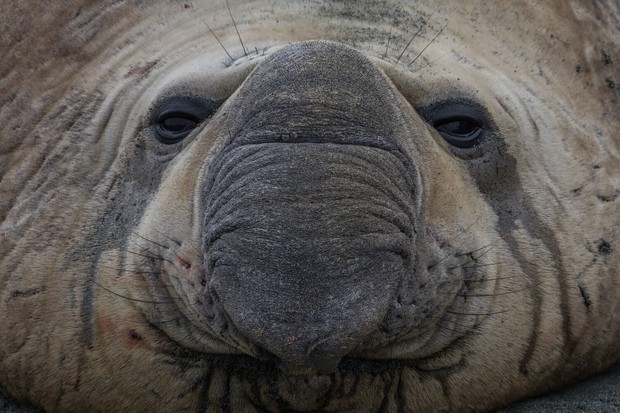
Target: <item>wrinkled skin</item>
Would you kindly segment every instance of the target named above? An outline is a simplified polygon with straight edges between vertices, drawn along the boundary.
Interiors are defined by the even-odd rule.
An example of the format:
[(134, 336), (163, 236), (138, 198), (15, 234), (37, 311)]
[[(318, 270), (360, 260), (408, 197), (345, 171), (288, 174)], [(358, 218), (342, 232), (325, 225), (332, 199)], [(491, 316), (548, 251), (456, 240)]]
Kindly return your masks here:
[[(594, 4), (559, 2), (476, 7), (456, 2), (402, 4), (353, 2), (237, 2), (207, 1), (159, 1), (140, 4), (73, 1), (36, 10), (21, 2), (3, 3), (0, 100), (0, 392), (50, 411), (207, 412), (349, 411), (360, 412), (487, 411), (583, 378), (620, 360), (620, 152), (618, 112), (619, 10), (613, 2)], [(454, 138), (473, 139), (472, 147), (455, 147)]]

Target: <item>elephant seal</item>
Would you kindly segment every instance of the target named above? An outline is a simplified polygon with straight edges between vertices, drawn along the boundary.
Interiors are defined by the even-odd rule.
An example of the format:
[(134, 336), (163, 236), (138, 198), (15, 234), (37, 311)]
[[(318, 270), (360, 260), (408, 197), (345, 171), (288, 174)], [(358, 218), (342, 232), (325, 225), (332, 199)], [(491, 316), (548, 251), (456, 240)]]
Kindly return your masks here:
[(20, 1), (3, 2), (0, 126), (0, 389), (3, 394), (51, 412), (407, 412), (488, 411), (596, 373), (620, 359), (620, 159), (617, 74), (620, 12), (614, 1), (499, 4), (364, 2), (180, 1), (128, 2), (75, 0), (38, 9)]

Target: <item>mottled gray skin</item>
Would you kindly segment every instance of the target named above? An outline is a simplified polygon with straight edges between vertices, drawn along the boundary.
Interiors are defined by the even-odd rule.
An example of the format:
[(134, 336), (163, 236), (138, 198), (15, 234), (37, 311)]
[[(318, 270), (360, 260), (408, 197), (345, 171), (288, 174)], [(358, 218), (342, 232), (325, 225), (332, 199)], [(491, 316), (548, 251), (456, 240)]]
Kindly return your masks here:
[(412, 3), (269, 1), (220, 1), (124, 3), (77, 0), (34, 10), (19, 2), (3, 5), (0, 75), (0, 392), (49, 412), (436, 412), (489, 411), (598, 373), (620, 359), (620, 159), (617, 74), (619, 9), (614, 2), (484, 5), (449, 2), (437, 8), (432, 0)]

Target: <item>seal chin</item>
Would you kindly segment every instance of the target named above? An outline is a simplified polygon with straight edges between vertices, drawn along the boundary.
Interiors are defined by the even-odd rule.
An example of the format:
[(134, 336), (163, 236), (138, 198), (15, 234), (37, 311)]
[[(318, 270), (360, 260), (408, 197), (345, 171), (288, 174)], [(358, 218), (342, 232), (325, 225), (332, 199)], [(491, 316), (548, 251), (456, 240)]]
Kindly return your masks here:
[(321, 404), (330, 399), (333, 392), (341, 386), (341, 379), (339, 374), (332, 374), (305, 375), (287, 376), (281, 377), (278, 387), (280, 390), (279, 395), (290, 408), (296, 411), (314, 411), (322, 407)]

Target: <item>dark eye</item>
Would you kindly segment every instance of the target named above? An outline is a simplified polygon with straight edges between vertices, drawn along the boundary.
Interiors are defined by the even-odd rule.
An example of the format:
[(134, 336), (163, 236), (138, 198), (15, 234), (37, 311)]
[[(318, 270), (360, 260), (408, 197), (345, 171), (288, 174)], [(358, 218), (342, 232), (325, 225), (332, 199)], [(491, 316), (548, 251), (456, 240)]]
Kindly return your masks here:
[(479, 142), (483, 130), (481, 124), (476, 119), (466, 118), (457, 119), (449, 119), (436, 121), (433, 125), (444, 139), (450, 144), (459, 148), (470, 148), (474, 146)]
[(156, 126), (160, 141), (163, 143), (170, 144), (176, 143), (180, 141), (190, 134), (192, 130), (196, 128), (200, 120), (188, 113), (164, 113), (158, 117)]
[(213, 115), (222, 102), (215, 101), (198, 97), (183, 97), (170, 97), (157, 106), (154, 112), (153, 122), (157, 138), (160, 142), (169, 145), (177, 143), (184, 139), (204, 121)]
[(419, 110), (420, 114), (425, 118), (427, 122), (435, 128), (444, 140), (455, 148), (466, 149), (476, 147), (482, 140), (485, 130), (485, 125), (489, 124), (488, 116), (486, 110), (476, 102), (465, 99), (456, 99), (454, 100), (442, 101)]

